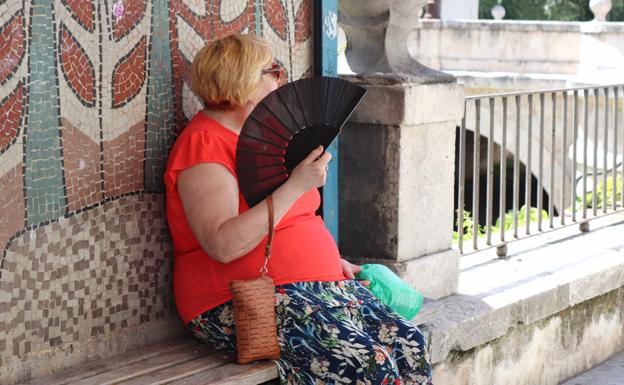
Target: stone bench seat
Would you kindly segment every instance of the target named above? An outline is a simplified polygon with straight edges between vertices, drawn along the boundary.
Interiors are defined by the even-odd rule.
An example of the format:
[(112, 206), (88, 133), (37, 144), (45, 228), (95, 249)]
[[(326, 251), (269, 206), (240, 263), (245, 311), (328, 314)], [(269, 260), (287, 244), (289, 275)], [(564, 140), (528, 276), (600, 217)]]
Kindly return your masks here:
[(153, 385), (157, 384), (180, 385), (205, 385), (212, 384), (227, 385), (277, 384), (277, 367), (271, 360), (242, 365), (236, 363), (234, 357), (215, 350), (191, 337), (182, 337), (134, 350), (103, 360), (94, 360), (77, 367), (60, 372), (48, 377), (39, 378), (27, 383), (29, 385), (93, 385), (116, 384), (123, 385)]

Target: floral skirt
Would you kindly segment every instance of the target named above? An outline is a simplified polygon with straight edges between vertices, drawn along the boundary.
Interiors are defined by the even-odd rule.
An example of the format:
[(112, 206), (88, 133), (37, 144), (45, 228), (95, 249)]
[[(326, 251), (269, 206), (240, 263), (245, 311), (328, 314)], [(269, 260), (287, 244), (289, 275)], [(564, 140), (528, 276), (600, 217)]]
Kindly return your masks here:
[[(337, 384), (390, 384), (394, 385), (431, 384), (431, 368), (423, 336), (417, 328), (382, 303), (357, 281), (339, 281), (335, 282), (303, 282), (276, 286), (276, 309), (279, 340), (282, 352), (281, 358), (276, 361), (281, 383), (302, 385)], [(196, 337), (220, 349), (232, 352), (236, 351), (235, 326), (231, 301), (227, 302), (193, 319), (187, 326)]]

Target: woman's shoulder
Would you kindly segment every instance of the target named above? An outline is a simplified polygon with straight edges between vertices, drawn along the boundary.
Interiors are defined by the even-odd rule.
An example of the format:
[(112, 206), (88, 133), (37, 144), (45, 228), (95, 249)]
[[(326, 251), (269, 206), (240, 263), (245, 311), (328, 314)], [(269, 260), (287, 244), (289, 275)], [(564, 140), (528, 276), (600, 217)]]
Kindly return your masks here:
[(200, 136), (228, 142), (237, 143), (238, 135), (225, 127), (215, 120), (209, 117), (201, 111), (199, 111), (182, 131), (179, 138), (195, 136), (194, 137)]
[(186, 152), (191, 151), (195, 153), (210, 152), (216, 151), (227, 154), (229, 157), (232, 151), (235, 151), (238, 139), (237, 135), (217, 122), (207, 117), (200, 112), (196, 115), (182, 131), (178, 137), (177, 137), (169, 156), (175, 156), (180, 152)]
[(235, 175), (235, 155), (237, 140), (237, 135), (227, 129), (211, 119), (205, 118), (198, 114), (189, 123), (179, 135), (170, 152), (165, 172), (166, 174), (175, 173), (192, 166), (201, 163), (218, 163), (223, 165)]

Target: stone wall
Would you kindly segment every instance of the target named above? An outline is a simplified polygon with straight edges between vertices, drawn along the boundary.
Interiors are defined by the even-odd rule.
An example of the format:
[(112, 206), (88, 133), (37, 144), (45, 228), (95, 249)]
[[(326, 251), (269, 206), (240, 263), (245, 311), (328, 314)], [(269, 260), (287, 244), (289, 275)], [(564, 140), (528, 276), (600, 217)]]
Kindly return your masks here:
[(12, 0), (0, 2), (0, 133), (0, 379), (1, 384), (10, 384), (56, 371), (73, 364), (99, 358), (183, 333), (173, 302), (171, 287), (172, 249), (164, 215), (162, 173), (168, 150), (180, 128), (201, 106), (188, 87), (190, 61), (203, 43), (240, 30), (267, 37), (291, 80), (310, 75), (312, 70), (311, 0), (132, 1)]
[[(451, 352), (445, 360), (434, 365), (434, 379), (439, 385), (500, 384), (548, 385), (557, 385), (562, 381), (599, 364), (615, 353), (624, 348), (624, 309), (621, 304), (624, 300), (624, 289), (620, 288), (562, 311), (547, 318), (531, 324), (521, 324), (508, 330), (502, 337), (467, 351), (456, 350)], [(482, 324), (483, 329), (490, 326), (486, 324)]]
[[(422, 20), (419, 32), (411, 42), (410, 50), (420, 62), (432, 68), (451, 72), (460, 76), (467, 71), (473, 76), (497, 76), (514, 74), (514, 79), (523, 75), (532, 74), (539, 80), (566, 80), (571, 83), (594, 84), (611, 84), (623, 82), (622, 68), (624, 70), (624, 23), (616, 22), (603, 23), (581, 22), (574, 22), (487, 20), (456, 21)], [(506, 88), (519, 88), (508, 80)], [(536, 89), (538, 85), (534, 85), (529, 88)]]

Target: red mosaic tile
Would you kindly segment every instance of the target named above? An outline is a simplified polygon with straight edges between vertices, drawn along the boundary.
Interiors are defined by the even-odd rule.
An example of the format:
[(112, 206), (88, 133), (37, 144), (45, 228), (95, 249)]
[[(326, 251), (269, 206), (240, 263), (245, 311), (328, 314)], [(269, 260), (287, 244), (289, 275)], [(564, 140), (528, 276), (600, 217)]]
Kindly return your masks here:
[(0, 215), (0, 243), (1, 247), (5, 246), (9, 238), (25, 227), (25, 212), (23, 192), (23, 164), (21, 163), (0, 177), (0, 191), (3, 191), (0, 195), (0, 211), (3, 215)]
[(213, 7), (217, 9), (217, 12), (209, 12), (209, 20), (212, 33), (211, 40), (215, 40), (231, 34), (240, 32), (246, 29), (248, 29), (250, 33), (254, 33), (254, 0), (248, 0), (246, 3), (242, 1), (238, 2), (237, 6), (244, 7), (240, 14), (233, 20), (226, 21), (223, 19), (224, 5), (231, 6), (233, 2), (225, 2), (222, 0), (216, 0)]
[(94, 2), (91, 0), (63, 0), (62, 2), (68, 10), (72, 13), (72, 17), (82, 25), (86, 29), (91, 32), (95, 31), (94, 30)]
[(103, 142), (104, 152), (104, 192), (106, 198), (111, 197), (119, 196), (125, 193), (142, 190), (144, 187), (143, 183), (145, 150), (145, 132), (144, 130), (145, 122), (143, 121), (131, 127), (127, 131), (115, 139)]
[(0, 27), (0, 64), (0, 84), (4, 84), (17, 69), (21, 63), (25, 52), (25, 39), (23, 23), (23, 18), (21, 14), (17, 14), (8, 21), (7, 23)]
[(66, 118), (61, 118), (63, 145), (63, 154), (68, 204), (68, 208), (69, 212), (98, 203), (103, 199), (103, 193), (101, 189), (100, 158), (100, 146), (89, 137), (75, 127)]
[(128, 55), (123, 58), (117, 63), (113, 72), (113, 108), (119, 107), (130, 101), (133, 97), (137, 95), (141, 89), (145, 80), (146, 43), (146, 37), (143, 37), (140, 41), (131, 51)]
[(118, 20), (113, 17), (113, 38), (117, 41), (134, 29), (139, 22), (145, 17), (146, 9), (146, 2), (141, 0), (142, 1), (124, 1), (124, 9), (123, 16)]
[(67, 82), (74, 93), (82, 103), (88, 106), (93, 106), (95, 97), (95, 71), (92, 63), (84, 50), (65, 25), (61, 23), (60, 30), (61, 67)]
[(3, 100), (0, 103), (0, 152), (2, 152), (9, 147), (18, 134), (20, 129), (20, 124), (22, 119), (23, 107), (23, 87), (21, 82), (19, 82), (15, 90)]
[(266, 19), (271, 27), (279, 37), (280, 39), (285, 40), (284, 41), (288, 39), (287, 28), (287, 20), (286, 11), (283, 4), (281, 0), (265, 0), (263, 3), (263, 9), (264, 15)]
[(312, 0), (304, 0), (301, 4), (296, 14), (294, 32), (295, 42), (299, 43), (305, 41), (311, 37), (312, 31)]

